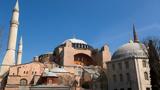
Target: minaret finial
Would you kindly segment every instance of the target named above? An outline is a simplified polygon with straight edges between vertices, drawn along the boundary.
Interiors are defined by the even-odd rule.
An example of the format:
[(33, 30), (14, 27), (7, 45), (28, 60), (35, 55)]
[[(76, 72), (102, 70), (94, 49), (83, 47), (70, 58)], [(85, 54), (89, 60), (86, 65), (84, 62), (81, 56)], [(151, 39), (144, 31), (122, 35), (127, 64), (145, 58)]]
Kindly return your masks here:
[(15, 5), (14, 10), (19, 11), (19, 4), (18, 0), (17, 0)]
[(133, 23), (133, 32), (134, 42), (138, 42), (137, 43), (139, 42), (138, 37), (138, 36), (135, 29), (135, 25)]

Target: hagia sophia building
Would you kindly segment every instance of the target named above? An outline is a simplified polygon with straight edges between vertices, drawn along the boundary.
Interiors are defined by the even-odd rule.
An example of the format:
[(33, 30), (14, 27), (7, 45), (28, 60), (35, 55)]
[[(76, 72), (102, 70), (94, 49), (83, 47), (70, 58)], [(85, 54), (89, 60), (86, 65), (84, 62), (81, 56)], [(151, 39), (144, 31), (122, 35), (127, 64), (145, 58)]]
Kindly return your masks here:
[(147, 54), (148, 54), (147, 49), (138, 39), (138, 35), (137, 34), (134, 25), (133, 28), (133, 35), (134, 39), (123, 45), (118, 49), (111, 55), (108, 45), (104, 45), (101, 49), (96, 49), (83, 40), (75, 38), (68, 39), (63, 42), (54, 49), (53, 52), (50, 52), (33, 57), (32, 61), (28, 63), (22, 63), (23, 43), (21, 38), (18, 44), (18, 50), (16, 50), (17, 40), (17, 36), (19, 24), (19, 4), (17, 0), (13, 12), (10, 24), (10, 29), (6, 53), (3, 59), (0, 69), (0, 90), (151, 90), (151, 85), (149, 61)]

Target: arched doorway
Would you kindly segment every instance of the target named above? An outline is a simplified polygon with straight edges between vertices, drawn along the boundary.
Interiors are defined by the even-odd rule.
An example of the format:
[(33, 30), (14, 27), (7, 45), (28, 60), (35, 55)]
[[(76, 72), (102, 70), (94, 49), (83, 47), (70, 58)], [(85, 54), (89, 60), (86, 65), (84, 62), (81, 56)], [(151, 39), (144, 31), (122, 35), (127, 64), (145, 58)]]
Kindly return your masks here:
[(20, 82), (21, 87), (22, 86), (26, 86), (27, 84), (27, 80), (25, 79), (21, 79)]

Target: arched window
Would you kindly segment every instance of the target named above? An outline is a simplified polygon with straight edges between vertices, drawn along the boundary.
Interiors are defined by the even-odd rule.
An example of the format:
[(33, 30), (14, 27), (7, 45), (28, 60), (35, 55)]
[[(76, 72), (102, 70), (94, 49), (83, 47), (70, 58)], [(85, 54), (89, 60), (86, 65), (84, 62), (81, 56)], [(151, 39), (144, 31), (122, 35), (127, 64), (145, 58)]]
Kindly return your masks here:
[(149, 80), (148, 73), (146, 72), (144, 72), (144, 76), (145, 80)]
[(82, 44), (82, 48), (85, 48), (84, 45), (85, 44)]
[(118, 66), (121, 71), (122, 69), (122, 63), (118, 63)]
[(83, 44), (80, 44), (80, 48), (83, 48), (82, 45)]
[(75, 54), (74, 57), (74, 62), (75, 64), (88, 66), (91, 65), (95, 65), (95, 63), (90, 56), (87, 55), (82, 53), (77, 53), (79, 54)]
[(115, 70), (115, 64), (112, 64), (112, 69)]
[(130, 81), (130, 75), (131, 74), (127, 73), (126, 74), (127, 81)]
[(72, 44), (72, 47), (76, 48), (76, 44)]
[(124, 75), (120, 74), (120, 81), (123, 81), (123, 76)]
[(78, 48), (78, 44), (75, 44), (75, 47)]
[(116, 75), (113, 75), (113, 81), (116, 82), (117, 80)]
[(126, 69), (130, 68), (129, 67), (129, 62), (127, 61), (126, 60), (125, 65)]
[(78, 48), (81, 48), (81, 46), (82, 45), (78, 44)]
[(86, 45), (86, 48), (88, 48), (88, 45)]
[(143, 60), (142, 62), (144, 68), (145, 66), (146, 68), (147, 64), (146, 60)]
[(27, 84), (27, 80), (25, 79), (21, 79), (20, 82), (21, 87), (22, 86), (26, 86)]

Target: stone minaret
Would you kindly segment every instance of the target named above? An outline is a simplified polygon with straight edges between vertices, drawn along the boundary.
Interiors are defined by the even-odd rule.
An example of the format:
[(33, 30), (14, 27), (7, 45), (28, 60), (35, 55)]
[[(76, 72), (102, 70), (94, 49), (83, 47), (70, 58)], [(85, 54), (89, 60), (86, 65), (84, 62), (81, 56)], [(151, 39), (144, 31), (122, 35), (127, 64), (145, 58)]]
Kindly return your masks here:
[(14, 8), (10, 24), (10, 29), (8, 41), (8, 45), (6, 53), (2, 62), (2, 65), (0, 69), (0, 76), (4, 75), (9, 69), (10, 66), (15, 64), (15, 54), (16, 46), (17, 36), (19, 21), (19, 7), (18, 0), (16, 2), (15, 8)]
[(22, 53), (23, 47), (22, 36), (21, 38), (18, 46), (17, 59), (17, 64), (16, 62), (17, 66), (19, 64), (21, 64), (22, 58)]

